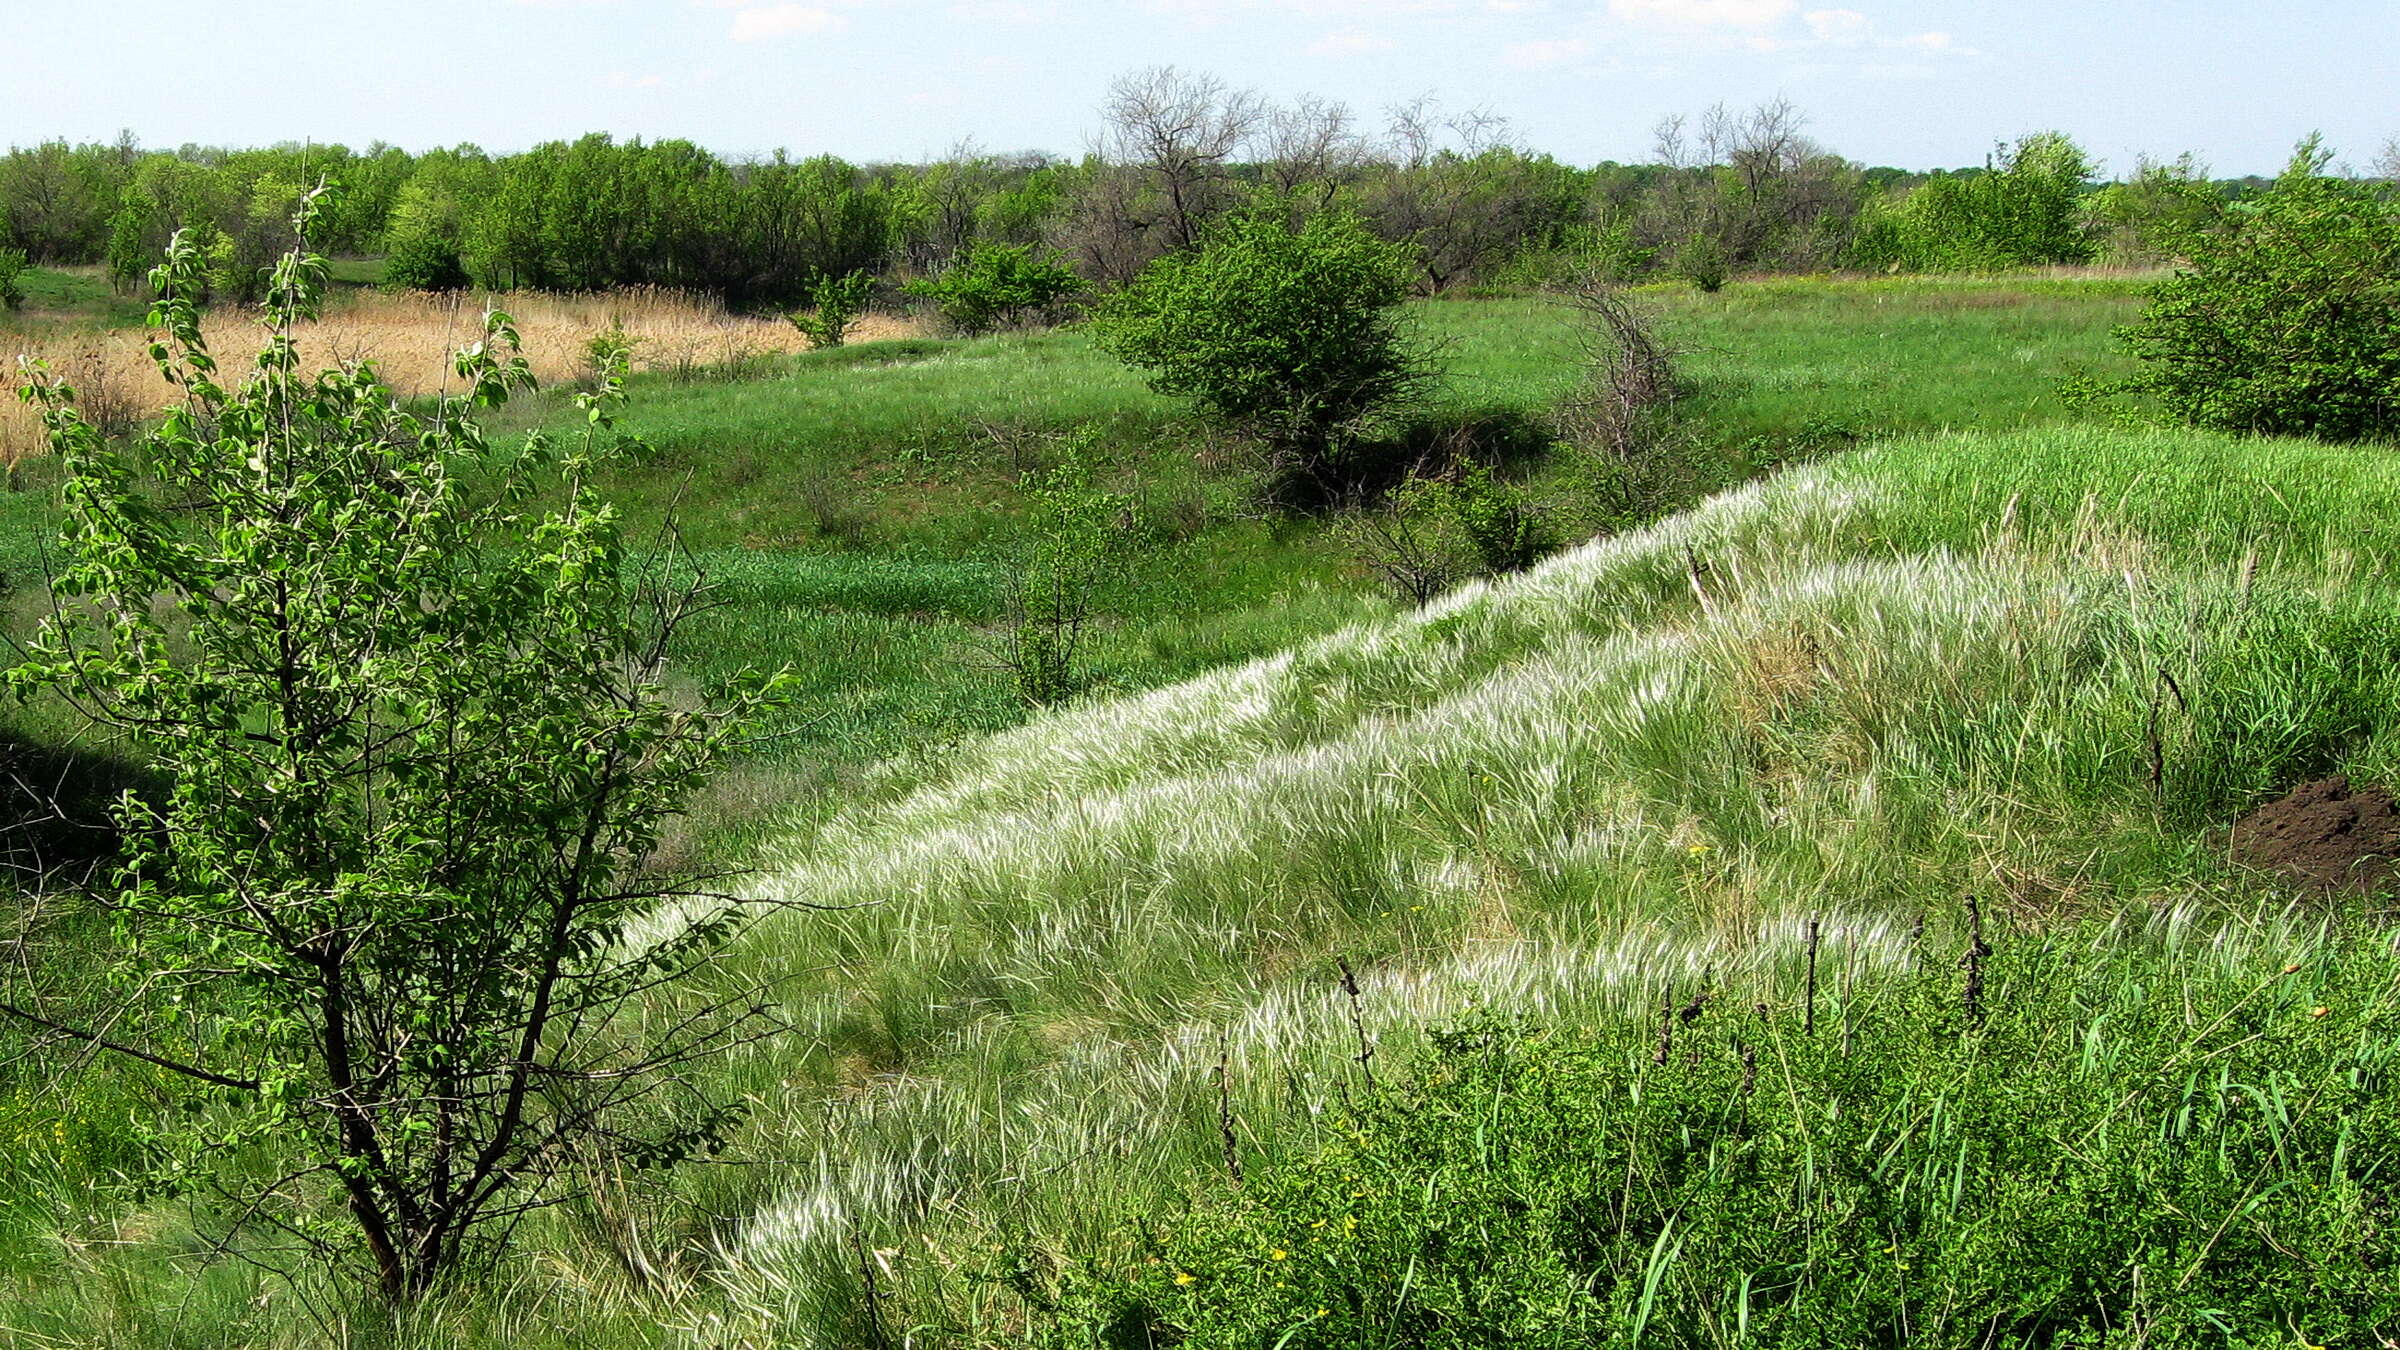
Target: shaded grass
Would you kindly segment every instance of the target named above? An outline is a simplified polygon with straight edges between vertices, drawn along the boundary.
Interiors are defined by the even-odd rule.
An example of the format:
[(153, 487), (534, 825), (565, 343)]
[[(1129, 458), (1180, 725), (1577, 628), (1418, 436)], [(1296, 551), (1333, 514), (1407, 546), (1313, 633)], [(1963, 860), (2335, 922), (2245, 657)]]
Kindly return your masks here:
[[(146, 301), (116, 294), (104, 268), (84, 267), (63, 269), (36, 267), (27, 269), (21, 279), (26, 298), (24, 310), (14, 314), (0, 309), (0, 345), (17, 332), (38, 331), (62, 325), (86, 327), (115, 327), (141, 324), (146, 312)], [(13, 364), (7, 375), (13, 384)]]

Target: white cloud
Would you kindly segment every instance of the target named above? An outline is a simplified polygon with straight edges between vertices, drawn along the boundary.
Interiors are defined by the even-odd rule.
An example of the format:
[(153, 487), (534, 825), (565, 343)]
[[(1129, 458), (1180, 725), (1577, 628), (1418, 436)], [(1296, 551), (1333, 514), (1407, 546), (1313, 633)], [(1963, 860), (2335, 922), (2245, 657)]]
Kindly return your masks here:
[(1954, 57), (1970, 57), (1978, 54), (1974, 49), (1959, 45), (1948, 31), (1932, 31), (1902, 36), (1885, 35), (1870, 16), (1854, 9), (1813, 9), (1798, 16), (1805, 33), (1794, 32), (1787, 26), (1780, 31), (1757, 31), (1741, 39), (1742, 46), (1764, 53), (1907, 52), (1920, 56), (1935, 54)]
[(948, 16), (964, 21), (1028, 25), (1050, 22), (1059, 16), (1059, 6), (1056, 0), (957, 0), (948, 6)]
[(648, 74), (636, 76), (624, 71), (612, 71), (605, 78), (605, 83), (609, 88), (623, 90), (659, 88), (664, 85), (664, 78), (657, 74)]
[(1480, 9), (1503, 13), (1528, 12), (1543, 0), (1143, 0), (1144, 9), (1201, 23), (1212, 23), (1265, 10), (1321, 17), (1369, 16), (1382, 18), (1404, 15), (1447, 16)]
[(1574, 64), (1589, 56), (1590, 46), (1584, 39), (1566, 38), (1562, 39), (1531, 41), (1511, 44), (1503, 48), (1501, 56), (1503, 64), (1518, 70), (1543, 70)]
[(1772, 27), (1791, 17), (1798, 9), (1798, 0), (1607, 0), (1607, 14), (1616, 20), (1645, 27), (1686, 30), (1731, 29), (1759, 30)]
[(797, 3), (776, 3), (737, 9), (733, 16), (732, 36), (735, 41), (748, 42), (799, 35), (822, 34), (839, 31), (848, 24), (844, 17), (825, 8)]
[(1392, 50), (1398, 45), (1391, 38), (1357, 29), (1348, 29), (1328, 32), (1309, 45), (1307, 53), (1314, 56), (1338, 58), (1358, 57)]
[(1831, 43), (1844, 43), (1862, 41), (1871, 33), (1872, 23), (1864, 13), (1848, 9), (1809, 10), (1800, 17), (1817, 41)]

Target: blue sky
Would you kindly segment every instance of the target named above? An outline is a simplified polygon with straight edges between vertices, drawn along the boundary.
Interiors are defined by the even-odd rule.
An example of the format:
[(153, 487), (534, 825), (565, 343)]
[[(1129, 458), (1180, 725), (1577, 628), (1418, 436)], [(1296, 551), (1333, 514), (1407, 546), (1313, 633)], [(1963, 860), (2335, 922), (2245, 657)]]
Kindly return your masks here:
[(107, 138), (128, 126), (148, 144), (390, 140), (413, 148), (469, 140), (498, 151), (593, 130), (694, 140), (724, 153), (831, 152), (858, 159), (922, 159), (970, 135), (988, 149), (1081, 150), (1110, 79), (1167, 62), (1282, 98), (1310, 91), (1346, 102), (1372, 121), (1388, 105), (1422, 94), (1508, 116), (1523, 142), (1575, 162), (1643, 157), (1662, 114), (1787, 95), (1809, 115), (1812, 135), (1853, 160), (1913, 167), (1979, 162), (1994, 139), (2056, 126), (2120, 168), (2140, 152), (2196, 151), (2220, 174), (2273, 171), (2302, 133), (2321, 129), (2343, 157), (2362, 164), (2400, 124), (2400, 0), (2130, 4), (2096, 0), (1140, 0), (236, 0), (91, 0), (79, 6), (0, 0), (0, 143)]

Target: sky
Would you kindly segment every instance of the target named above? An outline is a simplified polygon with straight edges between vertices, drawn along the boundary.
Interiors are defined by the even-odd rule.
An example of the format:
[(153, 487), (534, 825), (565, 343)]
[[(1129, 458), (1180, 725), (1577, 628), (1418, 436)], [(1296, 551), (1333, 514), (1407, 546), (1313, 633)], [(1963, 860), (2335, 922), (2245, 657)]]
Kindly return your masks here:
[(831, 153), (862, 161), (930, 159), (969, 138), (986, 150), (1080, 153), (1091, 143), (1111, 79), (1169, 63), (1282, 101), (1307, 93), (1342, 101), (1373, 125), (1391, 105), (1431, 93), (1447, 108), (1505, 116), (1520, 143), (1577, 164), (1646, 159), (1660, 117), (1786, 96), (1804, 112), (1813, 138), (1856, 162), (1912, 168), (1980, 164), (1996, 140), (2063, 129), (2119, 172), (2141, 154), (2197, 153), (2219, 176), (2274, 172), (2302, 134), (2320, 130), (2345, 161), (2364, 166), (2400, 123), (2400, 0), (1390, 0), (283, 0), (0, 1), (0, 144), (109, 139), (129, 128), (147, 145), (387, 141), (415, 149), (466, 141), (497, 153), (593, 131), (694, 141), (725, 155)]

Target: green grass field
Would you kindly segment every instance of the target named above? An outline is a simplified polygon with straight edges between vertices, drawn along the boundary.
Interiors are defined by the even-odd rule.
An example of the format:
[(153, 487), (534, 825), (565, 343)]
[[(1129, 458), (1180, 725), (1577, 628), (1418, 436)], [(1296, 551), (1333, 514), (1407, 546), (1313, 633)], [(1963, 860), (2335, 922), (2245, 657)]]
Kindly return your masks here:
[[(2059, 402), (2061, 377), (2115, 369), (2106, 335), (2138, 302), (2128, 282), (2025, 279), (1773, 282), (1653, 297), (1690, 356), (1689, 432), (1737, 484), (1677, 514), (1407, 612), (1381, 597), (1324, 521), (1263, 517), (1238, 454), (1099, 357), (1078, 333), (845, 348), (740, 381), (644, 384), (628, 424), (657, 450), (612, 485), (641, 527), (674, 513), (726, 602), (689, 636), (688, 670), (790, 663), (810, 694), (790, 732), (729, 780), (676, 847), (756, 859), (758, 894), (809, 902), (750, 933), (723, 978), (773, 977), (796, 1032), (713, 1069), (751, 1108), (730, 1164), (601, 1189), (528, 1224), (508, 1266), (395, 1326), (322, 1284), (288, 1284), (201, 1249), (187, 1211), (97, 1196), (151, 1090), (134, 1075), (47, 1095), (29, 1074), (0, 1079), (0, 1328), (27, 1346), (1004, 1346), (1695, 1345), (2360, 1344), (2394, 1323), (2386, 1220), (2400, 1127), (2385, 1101), (2400, 988), (2365, 904), (2297, 894), (2229, 858), (2224, 831), (2242, 811), (2312, 776), (2400, 774), (2400, 472), (2382, 451), (2099, 426)], [(1110, 599), (1087, 694), (1036, 713), (992, 662), (1023, 473), (1090, 424), (1101, 473), (1153, 522), (1134, 572)], [(1421, 306), (1445, 362), (1444, 407), (1538, 414), (1573, 383), (1573, 335), (1558, 309), (1529, 299)], [(19, 577), (44, 517), (35, 473), (2, 521)], [(1973, 994), (1959, 965), (1971, 896), (1997, 954)], [(1517, 469), (1534, 492), (1574, 481), (1556, 454)]]
[[(1385, 605), (1367, 572), (1315, 523), (1265, 520), (1240, 451), (1200, 427), (1070, 330), (968, 342), (927, 340), (866, 344), (796, 358), (764, 379), (640, 384), (626, 427), (656, 452), (606, 485), (640, 530), (672, 517), (711, 574), (727, 577), (726, 606), (697, 636), (692, 659), (703, 668), (792, 665), (825, 697), (799, 713), (758, 774), (727, 786), (746, 810), (791, 794), (764, 781), (785, 772), (816, 782), (919, 745), (997, 729), (1024, 714), (991, 658), (999, 579), (1022, 521), (1021, 474), (1051, 464), (1076, 427), (1097, 427), (1100, 478), (1140, 499), (1151, 536), (1093, 653), (1095, 693), (1127, 692), (1275, 651)], [(2106, 334), (2136, 306), (2129, 283), (1911, 280), (1758, 283), (1707, 296), (1663, 290), (1650, 299), (1687, 358), (1696, 391), (1686, 412), (1719, 482), (1884, 435), (1951, 428), (2036, 426), (2069, 417), (2055, 390), (2068, 374), (2115, 369)], [(1480, 412), (1537, 416), (1576, 382), (1579, 344), (1569, 309), (1554, 300), (1439, 301), (1417, 308), (1421, 336), (1445, 374), (1428, 421)], [(1533, 463), (1520, 470), (1551, 496), (1575, 490), (1562, 465)], [(547, 402), (511, 411), (511, 425), (539, 424)]]

